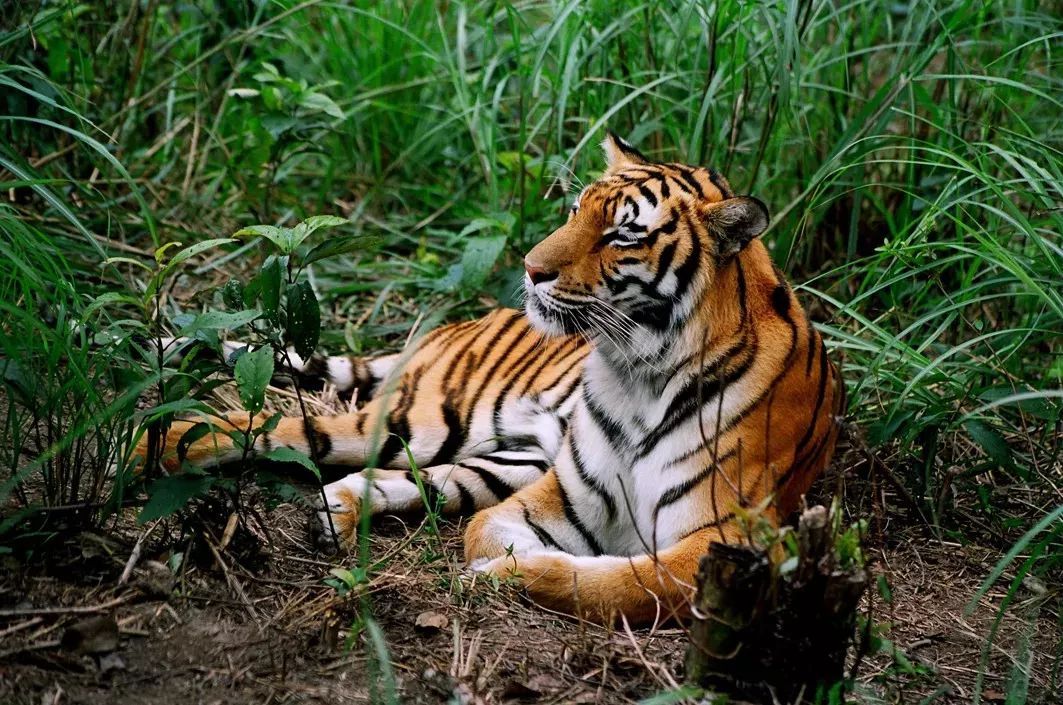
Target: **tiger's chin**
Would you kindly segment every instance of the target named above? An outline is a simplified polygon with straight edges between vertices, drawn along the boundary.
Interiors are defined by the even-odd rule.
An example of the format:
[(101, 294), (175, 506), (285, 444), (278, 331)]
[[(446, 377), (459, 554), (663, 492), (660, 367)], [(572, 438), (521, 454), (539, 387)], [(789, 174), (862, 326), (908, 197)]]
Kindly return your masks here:
[(525, 312), (528, 320), (534, 329), (546, 335), (555, 337), (571, 335), (579, 332), (572, 317), (553, 310), (541, 300), (540, 296), (534, 289), (529, 287), (527, 291), (525, 306)]

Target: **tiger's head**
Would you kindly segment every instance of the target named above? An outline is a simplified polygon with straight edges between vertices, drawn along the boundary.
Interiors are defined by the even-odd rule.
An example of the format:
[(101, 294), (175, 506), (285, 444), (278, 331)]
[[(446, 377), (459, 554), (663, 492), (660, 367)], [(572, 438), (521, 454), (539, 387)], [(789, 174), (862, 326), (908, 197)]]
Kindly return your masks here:
[(688, 320), (717, 273), (768, 227), (768, 212), (763, 203), (753, 197), (735, 196), (726, 180), (714, 170), (671, 163), (653, 163), (625, 141), (610, 133), (603, 143), (608, 163), (602, 178), (584, 188), (571, 207), (567, 222), (534, 247), (525, 258), (526, 311), (533, 326), (549, 334), (583, 333), (601, 342), (628, 343), (636, 347), (659, 346)]

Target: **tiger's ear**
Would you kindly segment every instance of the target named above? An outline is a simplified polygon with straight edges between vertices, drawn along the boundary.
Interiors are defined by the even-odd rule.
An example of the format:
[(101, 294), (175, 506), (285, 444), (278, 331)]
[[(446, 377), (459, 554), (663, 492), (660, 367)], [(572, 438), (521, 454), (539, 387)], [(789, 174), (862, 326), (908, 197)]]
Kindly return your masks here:
[(612, 131), (608, 131), (606, 137), (601, 144), (607, 158), (607, 173), (618, 170), (627, 166), (642, 165), (649, 163), (648, 159), (635, 148)]
[(732, 257), (738, 253), (753, 239), (760, 236), (769, 226), (769, 216), (767, 208), (763, 202), (756, 198), (748, 196), (739, 196), (713, 204), (705, 209), (705, 222), (716, 239), (718, 256), (722, 258)]

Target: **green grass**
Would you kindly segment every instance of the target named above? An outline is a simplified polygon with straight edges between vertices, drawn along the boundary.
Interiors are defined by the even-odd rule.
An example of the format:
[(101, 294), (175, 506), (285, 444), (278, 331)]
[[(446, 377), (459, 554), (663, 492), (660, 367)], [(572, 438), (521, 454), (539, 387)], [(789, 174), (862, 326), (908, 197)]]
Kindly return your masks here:
[[(134, 369), (138, 385), (156, 387), (127, 332), (154, 326), (150, 316), (118, 297), (93, 312), (91, 331), (114, 334), (112, 347), (87, 347), (82, 332), (42, 325), (37, 309), (78, 322), (95, 296), (123, 291), (139, 298), (146, 278), (135, 266), (102, 266), (106, 255), (148, 260), (159, 244), (221, 238), (250, 223), (289, 224), (319, 212), (350, 216), (350, 231), (372, 235), (362, 252), (313, 266), (310, 277), (333, 323), (323, 338), (332, 349), (368, 350), (401, 341), (419, 314), (471, 315), (514, 298), (521, 254), (560, 222), (566, 192), (601, 168), (597, 145), (608, 126), (652, 156), (718, 167), (736, 188), (768, 202), (774, 217), (766, 239), (844, 362), (854, 422), (907, 488), (935, 532), (1009, 547), (1061, 506), (1060, 410), (1063, 398), (1063, 13), (1058, 3), (994, 2), (629, 3), (577, 2), (212, 3), (200, 0), (177, 5), (58, 2), (12, 10), (0, 36), (0, 167), (4, 360), (33, 368), (56, 392), (32, 405), (19, 400), (5, 380), (4, 491), (22, 493), (19, 504), (71, 502), (71, 493), (34, 495), (22, 474), (50, 470), (19, 434), (30, 407), (56, 425), (55, 454), (87, 438), (86, 420), (108, 418), (115, 441), (87, 443), (107, 460), (127, 444), (132, 406), (117, 387), (98, 383), (101, 369)], [(214, 302), (210, 288), (254, 271), (265, 255), (257, 245), (236, 245), (187, 267), (160, 301), (163, 321)], [(1042, 577), (1060, 575), (1063, 538), (1058, 520), (1034, 538), (1040, 556), (1023, 569)], [(69, 392), (101, 391), (89, 407), (71, 413)], [(72, 498), (98, 504), (108, 487), (85, 485)]]

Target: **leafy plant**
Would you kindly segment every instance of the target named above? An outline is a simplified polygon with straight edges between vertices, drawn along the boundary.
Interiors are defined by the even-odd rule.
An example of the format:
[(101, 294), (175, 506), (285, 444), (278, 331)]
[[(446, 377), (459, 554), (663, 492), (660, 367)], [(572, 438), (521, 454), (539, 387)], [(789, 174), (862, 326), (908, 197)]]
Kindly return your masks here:
[[(341, 236), (311, 245), (314, 232), (347, 224), (346, 220), (332, 216), (314, 216), (291, 227), (259, 225), (240, 229), (235, 237), (263, 241), (274, 251), (247, 284), (232, 278), (221, 288), (221, 299), (230, 310), (178, 315), (173, 322), (181, 337), (174, 340), (177, 346), (204, 344), (221, 354), (220, 331), (230, 332), (246, 344), (228, 360), (246, 420), (228, 418), (237, 427), (226, 432), (241, 455), (239, 473), (233, 478), (220, 478), (187, 466), (181, 475), (158, 479), (149, 489), (151, 499), (139, 518), (141, 522), (171, 514), (183, 508), (188, 502), (214, 489), (223, 488), (238, 507), (243, 482), (259, 476), (249, 461), (259, 437), (275, 429), (282, 415), (275, 414), (260, 418), (266, 402), (267, 387), (275, 375), (275, 361), (280, 360), (288, 371), (298, 368), (292, 356), (308, 357), (315, 352), (321, 328), (320, 308), (311, 284), (300, 276), (309, 264), (357, 248), (359, 238)], [(320, 483), (317, 449), (311, 436), (309, 456), (289, 447), (277, 447), (262, 455), (264, 459), (306, 468)], [(229, 243), (234, 239), (215, 239), (181, 250), (154, 274), (144, 296), (149, 297), (160, 288), (155, 285), (189, 257)], [(201, 438), (213, 430), (212, 413), (201, 404), (194, 407), (206, 415), (205, 420), (189, 428), (181, 444)], [(288, 486), (271, 473), (266, 475), (264, 486), (274, 493), (281, 492), (291, 498)], [(299, 386), (295, 387), (303, 418), (309, 416)], [(215, 367), (215, 371), (224, 372), (224, 367)], [(165, 348), (162, 337), (157, 343)]]
[(339, 85), (339, 81), (328, 81), (311, 87), (305, 79), (296, 80), (284, 76), (273, 63), (265, 61), (251, 78), (259, 88), (231, 88), (229, 94), (249, 104), (252, 108), (244, 111), (245, 130), (239, 153), (240, 165), (254, 173), (262, 172), (260, 219), (272, 218), (272, 196), (278, 180), (283, 178), (290, 165), (301, 156), (321, 150), (318, 141), (323, 133), (331, 129), (333, 124), (345, 118), (345, 113), (324, 91)]

